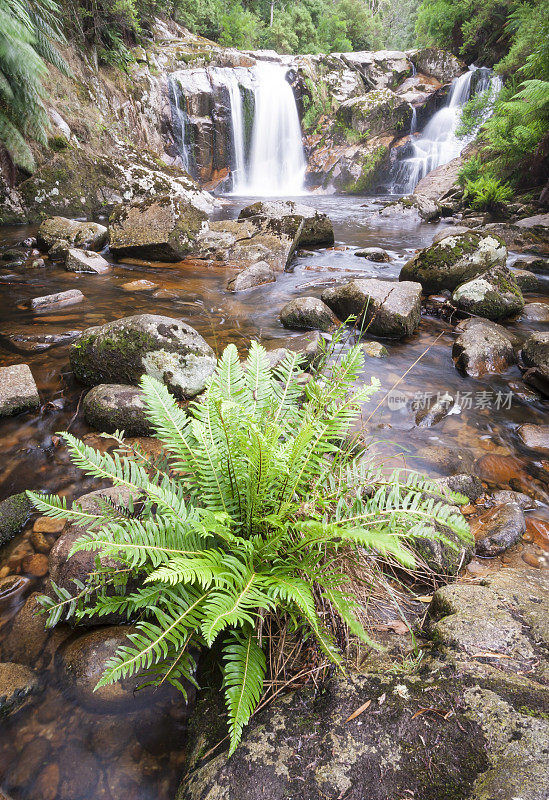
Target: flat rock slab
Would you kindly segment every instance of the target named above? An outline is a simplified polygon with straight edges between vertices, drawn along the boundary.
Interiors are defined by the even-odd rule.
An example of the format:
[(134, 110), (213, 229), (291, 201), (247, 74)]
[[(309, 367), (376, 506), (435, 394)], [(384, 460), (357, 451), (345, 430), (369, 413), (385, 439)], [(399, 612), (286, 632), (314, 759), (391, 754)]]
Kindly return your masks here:
[(421, 307), (421, 284), (414, 282), (391, 282), (374, 279), (358, 279), (350, 282), (344, 286), (326, 289), (322, 295), (322, 299), (343, 322), (352, 315), (357, 318), (358, 323), (365, 333), (392, 338), (399, 338), (413, 334), (419, 326)]
[(251, 219), (262, 225), (267, 226), (272, 232), (284, 234), (293, 237), (297, 235), (296, 246), (303, 247), (308, 246), (331, 245), (335, 242), (332, 222), (327, 215), (309, 206), (292, 201), (276, 200), (263, 200), (250, 205), (241, 210), (238, 219)]
[(228, 281), (227, 287), (228, 291), (237, 292), (253, 288), (262, 285), (274, 282), (276, 279), (276, 273), (266, 261), (260, 261), (245, 269), (236, 276)]
[(0, 417), (13, 415), (25, 411), (36, 408), (40, 405), (39, 393), (30, 368), (27, 364), (18, 364), (0, 368)]
[(93, 274), (102, 274), (107, 272), (111, 269), (109, 262), (96, 252), (89, 250), (82, 250), (74, 248), (68, 248), (66, 256), (65, 267), (67, 271), (88, 273)]
[(74, 289), (45, 296), (38, 297), (31, 300), (31, 308), (35, 311), (49, 310), (53, 308), (59, 308), (80, 303), (85, 299), (84, 294), (79, 290)]
[(22, 333), (6, 334), (0, 333), (0, 346), (4, 345), (10, 351), (24, 354), (29, 353), (33, 353), (46, 351), (52, 348), (68, 344), (78, 338), (82, 331), (68, 331), (58, 334), (30, 334)]

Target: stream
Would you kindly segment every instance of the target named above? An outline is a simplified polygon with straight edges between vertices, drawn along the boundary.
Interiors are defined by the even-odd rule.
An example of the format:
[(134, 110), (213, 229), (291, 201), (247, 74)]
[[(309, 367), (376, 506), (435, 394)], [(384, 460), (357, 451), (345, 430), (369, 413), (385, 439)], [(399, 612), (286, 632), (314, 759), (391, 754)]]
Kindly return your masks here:
[[(290, 298), (306, 295), (319, 296), (324, 288), (357, 276), (397, 280), (401, 266), (419, 248), (427, 246), (446, 223), (395, 222), (373, 216), (384, 198), (305, 195), (298, 200), (330, 215), (337, 243), (331, 248), (298, 253), (292, 271), (280, 275), (275, 283), (234, 295), (224, 289), (234, 271), (212, 262), (190, 260), (175, 264), (118, 262), (104, 275), (75, 274), (53, 263), (32, 271), (0, 265), (0, 279), (4, 300), (0, 312), (0, 333), (61, 333), (144, 312), (182, 318), (201, 333), (219, 356), (224, 346), (233, 341), (244, 355), (251, 338), (259, 338), (268, 350), (290, 344), (294, 335), (279, 323), (278, 312)], [(412, 466), (432, 476), (475, 471), (493, 488), (534, 486), (540, 505), (530, 514), (548, 524), (547, 489), (549, 463), (523, 446), (516, 432), (522, 423), (546, 424), (546, 404), (522, 382), (518, 366), (505, 373), (476, 379), (461, 375), (452, 363), (453, 322), (426, 313), (415, 336), (396, 342), (383, 342), (389, 352), (386, 358), (365, 357), (364, 378), (376, 375), (383, 386), (364, 418), (409, 369), (393, 402), (384, 401), (367, 424), (372, 450), (389, 466)], [(72, 633), (61, 626), (47, 643), (38, 662), (47, 684), (36, 703), (4, 722), (0, 729), (0, 785), (16, 800), (172, 800), (185, 767), (187, 714), (180, 697), (169, 694), (146, 702), (127, 697), (116, 714), (81, 706), (59, 681), (54, 646)], [(0, 366), (28, 362), (38, 387), (43, 405), (39, 413), (31, 412), (2, 420), (0, 427), (0, 500), (30, 487), (63, 494), (69, 500), (99, 487), (71, 465), (55, 434), (66, 429), (99, 447), (110, 446), (87, 426), (78, 408), (84, 389), (75, 383), (68, 365), (68, 343), (41, 353), (8, 352), (0, 338)], [(448, 393), (456, 400), (455, 411), (432, 428), (416, 427), (413, 404)], [(41, 314), (32, 314), (26, 304), (34, 296), (78, 288), (87, 298), (83, 304)], [(8, 632), (29, 591), (39, 591), (44, 579), (32, 578), (16, 598), (1, 606), (0, 639)], [(525, 554), (539, 559), (544, 551), (534, 542), (525, 541), (492, 563), (519, 563)], [(33, 524), (2, 550), (1, 575), (10, 574), (17, 548), (23, 547)], [(224, 197), (217, 216), (233, 219), (253, 197)], [(389, 264), (377, 264), (355, 256), (357, 248), (384, 247), (393, 258)], [(36, 232), (32, 226), (0, 230), (0, 245), (15, 243)], [(128, 290), (122, 284), (139, 279), (150, 281), (156, 286), (145, 291)], [(541, 323), (514, 322), (513, 331), (525, 335)], [(527, 296), (530, 302), (543, 298), (543, 294)]]

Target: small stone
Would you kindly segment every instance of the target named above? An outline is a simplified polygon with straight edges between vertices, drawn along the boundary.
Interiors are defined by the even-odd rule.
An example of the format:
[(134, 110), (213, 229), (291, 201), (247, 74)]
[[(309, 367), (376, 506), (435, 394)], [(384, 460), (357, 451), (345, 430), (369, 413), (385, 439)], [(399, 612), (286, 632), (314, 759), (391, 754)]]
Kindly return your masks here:
[(37, 553), (45, 554), (47, 555), (51, 549), (52, 545), (46, 536), (46, 535), (40, 532), (32, 531), (30, 535), (30, 540), (32, 544)]
[(527, 564), (532, 567), (539, 569), (543, 568), (544, 564), (544, 559), (537, 556), (535, 554), (526, 552), (522, 554), (522, 560)]
[(39, 407), (40, 401), (38, 390), (29, 366), (24, 363), (0, 368), (0, 417), (8, 416)]
[[(31, 697), (37, 693), (39, 689), (39, 682), (37, 674), (33, 670), (26, 666), (14, 663), (0, 663), (0, 718), (5, 717), (17, 710), (27, 703)], [(0, 798), (3, 797), (0, 790)]]
[(42, 268), (45, 267), (45, 263), (44, 259), (40, 258), (36, 259), (31, 262), (31, 268), (36, 269)]
[(227, 284), (227, 290), (234, 292), (241, 291), (276, 281), (276, 274), (272, 267), (265, 261), (260, 261), (243, 270), (236, 277), (229, 280)]
[(33, 789), (41, 800), (57, 800), (58, 795), (59, 777), (60, 777), (59, 766), (55, 763), (51, 763), (46, 765), (38, 775), (33, 785)]
[(36, 519), (33, 526), (33, 531), (37, 533), (46, 534), (58, 534), (62, 532), (66, 525), (66, 519), (59, 519), (43, 516)]
[(174, 292), (166, 289), (159, 289), (154, 292), (152, 296), (156, 299), (165, 300), (174, 300), (178, 299), (178, 295)]
[(286, 304), (282, 309), (280, 313), (280, 319), (284, 327), (292, 329), (318, 330), (328, 332), (338, 325), (338, 321), (328, 306), (318, 298), (312, 297), (301, 297), (293, 300)]
[(375, 341), (366, 341), (361, 344), (362, 349), (368, 356), (376, 358), (386, 358), (388, 355), (388, 351), (386, 347), (379, 342)]
[(544, 425), (524, 424), (517, 429), (517, 433), (522, 441), (528, 448), (542, 452), (549, 453), (549, 425)]
[(431, 406), (419, 409), (416, 414), (415, 420), (417, 427), (431, 427), (439, 422), (450, 413), (455, 403), (454, 398), (448, 394), (447, 393)]
[(59, 308), (79, 303), (86, 298), (80, 290), (73, 289), (45, 296), (38, 297), (31, 300), (31, 308), (35, 311), (49, 310), (52, 308)]
[(158, 289), (158, 285), (148, 280), (144, 279), (140, 279), (132, 281), (122, 284), (121, 288), (128, 292), (137, 291), (137, 292), (144, 291), (150, 291)]
[(101, 274), (109, 271), (111, 265), (100, 255), (94, 251), (71, 248), (67, 250), (65, 266), (67, 271), (88, 273), (95, 274)]
[(26, 557), (22, 560), (22, 568), (24, 572), (35, 577), (44, 577), (48, 572), (48, 560), (47, 556), (41, 553), (37, 553)]
[(521, 316), (521, 319), (546, 323), (549, 322), (549, 304), (540, 302), (535, 302), (533, 303), (529, 303), (524, 306)]
[(381, 248), (375, 247), (368, 247), (356, 251), (354, 255), (358, 257), (361, 257), (377, 263), (389, 263), (392, 259), (389, 253)]

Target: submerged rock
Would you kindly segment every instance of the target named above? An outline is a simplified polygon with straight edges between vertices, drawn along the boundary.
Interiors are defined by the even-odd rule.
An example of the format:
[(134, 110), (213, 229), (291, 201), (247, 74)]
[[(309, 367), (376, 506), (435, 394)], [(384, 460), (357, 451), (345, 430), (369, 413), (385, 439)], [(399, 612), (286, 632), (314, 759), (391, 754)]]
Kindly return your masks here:
[(163, 195), (118, 206), (112, 213), (109, 222), (110, 249), (117, 257), (132, 256), (160, 261), (178, 262), (194, 250), (197, 236), (207, 218), (207, 214), (189, 199)]
[(9, 632), (0, 645), (0, 651), (2, 659), (8, 661), (14, 661), (35, 668), (52, 630), (46, 629), (46, 616), (39, 611), (43, 608), (38, 601), (41, 593), (33, 592), (27, 598), (24, 604), (14, 618)]
[(92, 222), (83, 222), (58, 216), (44, 220), (40, 225), (37, 234), (38, 247), (48, 250), (55, 245), (59, 244), (68, 248), (73, 247), (93, 251), (101, 250), (107, 242), (108, 231), (105, 226)]
[(5, 717), (17, 710), (30, 701), (30, 698), (38, 692), (40, 686), (37, 674), (31, 668), (15, 663), (0, 663), (0, 718)]
[(109, 271), (110, 267), (109, 262), (100, 255), (90, 250), (85, 250), (73, 248), (68, 248), (66, 256), (65, 267), (67, 271), (88, 273), (95, 274), (101, 274)]
[(528, 448), (545, 452), (549, 452), (549, 425), (538, 425), (525, 423), (517, 428), (517, 433), (522, 441)]
[(367, 342), (362, 342), (361, 346), (366, 355), (376, 358), (386, 358), (388, 354), (387, 348), (379, 342), (375, 341), (365, 341)]
[(216, 360), (214, 352), (201, 336), (192, 327), (177, 319), (155, 315), (142, 314), (113, 321), (104, 325), (90, 328), (84, 331), (81, 338), (71, 346), (70, 355), (71, 366), (78, 380), (87, 385), (121, 382), (136, 384), (144, 372), (164, 382), (177, 397), (193, 397), (204, 389), (207, 380), (215, 368)]
[(452, 348), (452, 357), (456, 367), (470, 376), (477, 377), (493, 372), (500, 373), (505, 371), (518, 360), (515, 351), (519, 341), (503, 327), (489, 321), (473, 318), (460, 323), (455, 330), (460, 333)]
[(320, 299), (313, 297), (301, 297), (288, 302), (282, 309), (280, 313), (280, 319), (285, 328), (297, 329), (329, 331), (338, 325), (338, 321), (328, 306)]
[(524, 307), (524, 299), (513, 274), (505, 267), (496, 267), (459, 286), (454, 292), (452, 298), (457, 308), (463, 311), (492, 320), (497, 320), (518, 314)]
[(228, 291), (237, 292), (249, 289), (261, 285), (274, 282), (276, 279), (276, 273), (266, 261), (260, 261), (245, 269), (236, 276), (228, 281), (227, 287)]
[(377, 263), (387, 263), (392, 260), (390, 254), (384, 249), (376, 247), (368, 247), (356, 251), (354, 255), (358, 257), (361, 257)]
[(419, 281), (426, 293), (435, 293), (445, 289), (453, 290), (462, 284), (474, 278), (493, 267), (506, 265), (507, 250), (503, 242), (493, 235), (486, 235), (476, 232), (469, 232), (453, 236), (449, 236), (425, 249), (421, 250), (409, 261), (402, 268), (399, 279)]
[(91, 389), (85, 396), (82, 405), (82, 409), (87, 422), (97, 430), (111, 433), (121, 429), (129, 436), (145, 436), (150, 435), (152, 430), (151, 425), (145, 413), (146, 408), (142, 391), (137, 387), (129, 385), (113, 384), (101, 384)]
[(71, 305), (77, 304), (86, 299), (81, 290), (73, 289), (48, 295), (37, 297), (32, 299), (30, 304), (33, 311), (48, 311), (54, 308), (60, 308)]
[(322, 299), (343, 322), (350, 316), (355, 316), (362, 331), (378, 336), (382, 336), (399, 338), (413, 334), (420, 324), (421, 287), (418, 283), (408, 282), (389, 282), (376, 279), (357, 279), (339, 287), (326, 289), (322, 294)]
[(9, 416), (39, 407), (40, 403), (39, 393), (30, 368), (27, 364), (17, 364), (5, 367), (0, 367), (0, 417)]

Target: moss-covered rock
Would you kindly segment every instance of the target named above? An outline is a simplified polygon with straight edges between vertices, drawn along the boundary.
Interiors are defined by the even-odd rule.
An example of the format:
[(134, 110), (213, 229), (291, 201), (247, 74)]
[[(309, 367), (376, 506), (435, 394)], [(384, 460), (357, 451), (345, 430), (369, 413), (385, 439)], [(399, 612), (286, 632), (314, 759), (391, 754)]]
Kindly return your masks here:
[(364, 135), (372, 135), (391, 132), (395, 133), (408, 131), (411, 119), (412, 110), (409, 104), (389, 89), (381, 89), (372, 91), (361, 97), (350, 99), (341, 104), (337, 111), (336, 118), (343, 126)]
[(82, 335), (72, 346), (70, 352), (71, 365), (77, 379), (82, 383), (93, 386), (102, 383), (117, 383), (137, 384), (142, 374), (146, 373), (164, 382), (179, 397), (193, 397), (204, 389), (207, 380), (215, 368), (216, 360), (213, 351), (201, 336), (193, 328), (179, 320), (161, 316), (144, 314), (125, 318), (85, 330)]
[(82, 409), (87, 422), (95, 429), (111, 433), (122, 429), (128, 436), (145, 436), (150, 435), (152, 430), (151, 425), (145, 412), (146, 408), (142, 391), (136, 386), (116, 384), (101, 384), (94, 387), (85, 395), (82, 405)]
[(27, 521), (32, 510), (32, 505), (25, 492), (21, 492), (6, 499), (0, 502), (0, 547), (10, 541), (22, 528)]
[(38, 229), (37, 238), (39, 247), (49, 250), (56, 245), (62, 245), (69, 249), (70, 247), (93, 251), (101, 250), (107, 242), (108, 231), (105, 226), (92, 222), (83, 222), (59, 216), (43, 220)]
[(503, 241), (494, 235), (471, 231), (454, 236), (450, 236), (420, 251), (402, 267), (399, 279), (419, 281), (426, 293), (435, 293), (445, 289), (453, 290), (462, 284), (476, 277), (494, 266), (504, 266), (507, 258), (507, 249)]
[(505, 266), (496, 267), (461, 285), (454, 292), (452, 298), (457, 308), (463, 311), (495, 321), (520, 313), (524, 307), (524, 299), (521, 291), (512, 273)]

